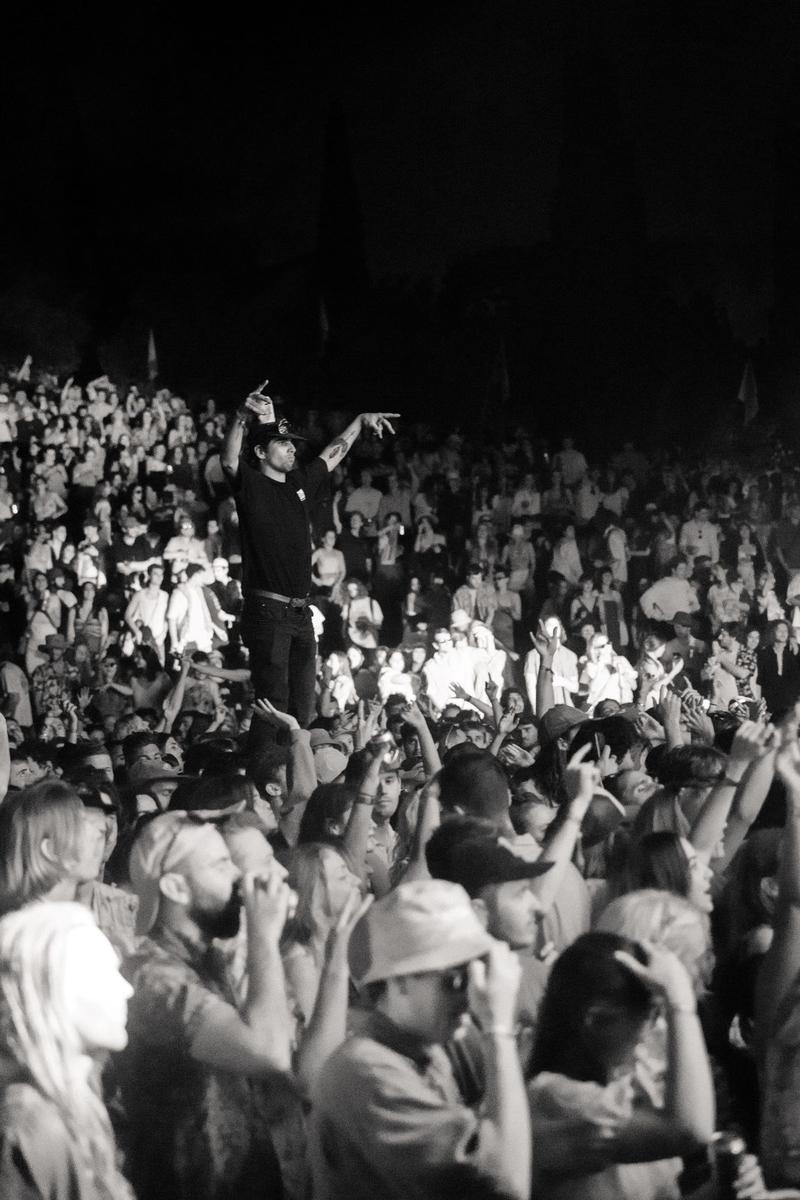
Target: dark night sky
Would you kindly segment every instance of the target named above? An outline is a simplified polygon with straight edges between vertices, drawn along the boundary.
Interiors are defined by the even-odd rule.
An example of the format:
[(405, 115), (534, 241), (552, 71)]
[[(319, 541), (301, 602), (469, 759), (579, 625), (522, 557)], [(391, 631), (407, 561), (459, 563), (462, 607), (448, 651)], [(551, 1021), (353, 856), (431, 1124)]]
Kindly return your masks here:
[[(49, 268), (68, 279), (90, 285), (99, 264), (111, 262), (124, 288), (143, 270), (177, 274), (236, 242), (260, 266), (312, 253), (316, 232), (326, 117), (332, 97), (344, 103), (364, 222), (368, 262), (373, 278), (395, 274), (438, 278), (454, 259), (489, 246), (528, 246), (547, 237), (561, 140), (563, 65), (572, 20), (585, 6), (560, 0), (499, 3), (412, 5), (378, 21), (374, 6), (318, 19), (301, 4), (276, 25), (247, 23), (221, 6), (213, 22), (190, 25), (132, 9), (119, 30), (62, 14), (50, 23), (10, 30), (3, 48), (0, 142), (7, 167), (3, 222), (17, 268)], [(608, 52), (617, 71), (622, 119), (635, 144), (650, 237), (705, 248), (699, 284), (727, 309), (737, 332), (750, 339), (764, 333), (770, 303), (775, 123), (798, 60), (798, 6), (790, 0), (731, 6), (722, 20), (715, 7), (675, 0), (609, 0), (604, 6)], [(677, 293), (690, 286), (684, 278), (671, 281)]]

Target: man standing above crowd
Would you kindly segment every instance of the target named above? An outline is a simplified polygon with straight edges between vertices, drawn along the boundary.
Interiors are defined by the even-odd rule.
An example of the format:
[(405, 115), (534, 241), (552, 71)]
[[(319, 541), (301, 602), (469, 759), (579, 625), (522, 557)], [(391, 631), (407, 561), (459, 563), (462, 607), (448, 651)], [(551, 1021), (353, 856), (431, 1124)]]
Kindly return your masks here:
[[(315, 709), (316, 644), (309, 605), (311, 582), (311, 543), (309, 510), (329, 473), (339, 465), (363, 430), (370, 430), (381, 437), (398, 414), (376, 413), (361, 414), (302, 473), (296, 470), (296, 443), (306, 440), (283, 418), (276, 418), (272, 400), (261, 391), (251, 394), (230, 425), (222, 455), (222, 465), (234, 491), (241, 530), (244, 605), (241, 622), (242, 639), (248, 648), (256, 696), (269, 699), (280, 711), (290, 711), (304, 727), (312, 720)], [(254, 414), (258, 419), (251, 429), (250, 444), (256, 463), (253, 467), (242, 454), (245, 431)], [(264, 722), (254, 722), (251, 728), (251, 746), (266, 738)]]

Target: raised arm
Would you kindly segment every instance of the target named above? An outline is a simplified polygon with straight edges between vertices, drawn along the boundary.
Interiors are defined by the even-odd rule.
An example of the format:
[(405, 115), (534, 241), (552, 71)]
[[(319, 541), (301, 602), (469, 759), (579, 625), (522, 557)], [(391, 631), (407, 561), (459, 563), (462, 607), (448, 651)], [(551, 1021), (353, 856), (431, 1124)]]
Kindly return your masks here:
[(333, 471), (341, 462), (349, 451), (356, 440), (364, 430), (372, 430), (378, 437), (382, 437), (385, 429), (394, 434), (394, 429), (390, 421), (399, 418), (400, 414), (396, 413), (362, 413), (336, 438), (326, 448), (320, 456), (325, 463), (329, 472)]
[(549, 636), (540, 620), (537, 636), (531, 635), (534, 644), (539, 653), (540, 661), (536, 684), (536, 701), (535, 708), (537, 719), (541, 717), (554, 706), (554, 676), (553, 665), (554, 657), (559, 645), (557, 632)]
[(554, 836), (546, 843), (539, 861), (552, 863), (551, 869), (544, 874), (530, 881), (531, 889), (535, 893), (544, 912), (548, 912), (551, 908), (563, 882), (567, 866), (572, 858), (584, 818), (595, 794), (608, 795), (603, 789), (600, 771), (596, 763), (584, 761), (592, 747), (586, 744), (570, 759), (565, 772), (564, 783), (569, 799), (564, 818)]
[(756, 1020), (757, 1036), (762, 1048), (774, 1037), (776, 1016), (785, 998), (800, 973), (800, 748), (796, 740), (791, 742), (778, 753), (776, 763), (777, 773), (786, 787), (786, 819), (780, 859), (778, 895), (774, 923), (774, 936), (759, 973), (756, 996)]
[(310, 1093), (323, 1066), (335, 1049), (345, 1040), (347, 1029), (349, 974), (347, 953), (351, 932), (371, 903), (372, 895), (363, 900), (358, 892), (353, 892), (328, 940), (325, 950), (325, 957), (314, 1007), (307, 1029), (301, 1041), (296, 1058), (296, 1075), (305, 1095)]
[(712, 854), (723, 837), (735, 796), (750, 764), (765, 753), (772, 734), (771, 727), (755, 722), (745, 721), (736, 733), (728, 760), (724, 777), (717, 783), (710, 793), (692, 827), (690, 839), (697, 851)]
[(436, 774), (441, 768), (441, 763), (438, 751), (429, 727), (424, 715), (416, 703), (411, 703), (402, 710), (402, 714), (406, 722), (414, 728), (418, 736), (425, 775), (429, 778)]
[(243, 405), (236, 410), (227, 432), (221, 455), (222, 467), (234, 476), (237, 471), (246, 429), (253, 413), (263, 421), (274, 420), (274, 409), (271, 399), (261, 391), (268, 381), (258, 391), (250, 394)]
[(264, 879), (248, 874), (242, 877), (242, 894), (247, 923), (247, 997), (240, 1010), (221, 1001), (209, 1008), (194, 1033), (190, 1050), (192, 1058), (208, 1066), (232, 1073), (256, 1078), (279, 1073), (288, 1073), (291, 1066), (291, 1028), (280, 948), (280, 941), (289, 905), (289, 888), (276, 873)]
[(6, 720), (4, 715), (0, 714), (0, 804), (4, 800), (7, 793), (10, 777), (10, 751)]

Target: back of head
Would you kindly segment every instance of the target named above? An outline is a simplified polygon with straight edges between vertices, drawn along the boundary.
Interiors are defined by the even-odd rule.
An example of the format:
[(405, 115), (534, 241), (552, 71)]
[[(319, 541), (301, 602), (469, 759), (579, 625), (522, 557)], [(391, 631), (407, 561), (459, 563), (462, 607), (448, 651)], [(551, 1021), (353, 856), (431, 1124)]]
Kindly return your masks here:
[(356, 798), (354, 789), (345, 783), (332, 782), (318, 785), (310, 797), (302, 818), (298, 834), (298, 845), (309, 843), (320, 843), (335, 844), (339, 842), (348, 815)]
[(82, 803), (70, 785), (54, 780), (46, 780), (9, 795), (0, 808), (0, 914), (10, 912), (47, 895), (58, 884), (68, 878), (70, 869), (76, 865), (84, 828)]
[(253, 784), (245, 775), (233, 773), (221, 775), (203, 776), (201, 778), (182, 782), (172, 794), (168, 807), (169, 811), (202, 812), (216, 813), (238, 806), (244, 809), (252, 798)]
[(532, 1076), (544, 1071), (556, 1072), (577, 1080), (607, 1083), (601, 1054), (602, 1046), (601, 1027), (591, 1019), (592, 1012), (611, 1017), (621, 1014), (644, 1021), (649, 1011), (650, 997), (646, 988), (614, 958), (616, 951), (624, 951), (643, 962), (645, 957), (640, 945), (626, 938), (607, 932), (591, 932), (578, 937), (557, 959), (552, 969), (540, 1011), (536, 1041), (531, 1066)]
[(488, 752), (471, 746), (448, 758), (439, 775), (440, 791), (440, 803), (443, 810), (458, 811), (493, 822), (498, 828), (507, 821), (510, 804), (510, 789), (505, 769), (498, 759)]
[(667, 891), (647, 888), (629, 892), (613, 901), (605, 908), (596, 924), (598, 930), (620, 935), (638, 942), (651, 942), (672, 951), (685, 966), (698, 992), (709, 978), (711, 962), (709, 919), (687, 899)]
[(667, 751), (659, 760), (657, 773), (659, 783), (670, 791), (677, 792), (683, 787), (710, 785), (718, 780), (724, 774), (725, 758), (718, 750), (704, 745), (693, 744), (675, 747)]
[(658, 889), (686, 898), (689, 894), (691, 884), (689, 863), (679, 835), (667, 830), (653, 832), (629, 843), (624, 891), (635, 891), (639, 889)]
[(668, 831), (683, 837), (688, 837), (690, 830), (689, 822), (682, 812), (675, 794), (664, 790), (658, 790), (641, 805), (631, 828), (631, 839), (635, 842), (653, 832)]
[(596, 748), (598, 744), (605, 744), (617, 762), (622, 762), (626, 754), (642, 741), (631, 721), (621, 714), (615, 714), (585, 722), (579, 727), (571, 743), (570, 749), (573, 754), (584, 745), (588, 743), (594, 748), (588, 757), (590, 762), (597, 758)]
[(289, 872), (289, 882), (297, 896), (296, 911), (286, 930), (286, 936), (292, 940), (302, 944), (310, 942), (317, 934), (327, 934), (332, 913), (327, 882), (330, 865), (340, 859), (345, 863), (337, 848), (329, 842), (310, 842), (296, 846), (293, 852)]
[(426, 863), (432, 877), (458, 882), (453, 872), (453, 856), (459, 847), (477, 838), (496, 837), (496, 827), (492, 822), (469, 815), (457, 815), (448, 818), (434, 831), (425, 848)]

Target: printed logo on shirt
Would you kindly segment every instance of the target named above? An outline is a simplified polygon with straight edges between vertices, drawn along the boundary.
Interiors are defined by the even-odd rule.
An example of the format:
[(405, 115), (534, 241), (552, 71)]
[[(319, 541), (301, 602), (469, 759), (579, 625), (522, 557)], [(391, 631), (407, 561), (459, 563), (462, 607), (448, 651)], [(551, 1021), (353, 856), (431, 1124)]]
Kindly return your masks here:
[(302, 488), (298, 489), (296, 494), (301, 501), (305, 501), (306, 499), (305, 493)]

